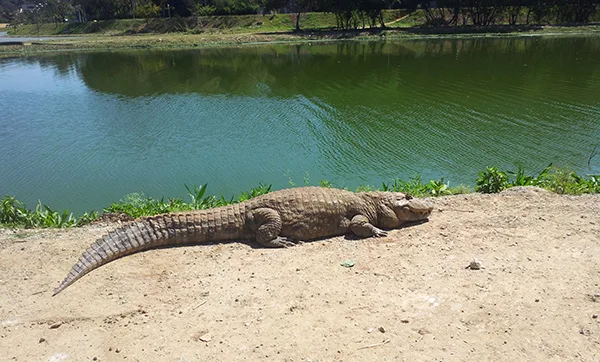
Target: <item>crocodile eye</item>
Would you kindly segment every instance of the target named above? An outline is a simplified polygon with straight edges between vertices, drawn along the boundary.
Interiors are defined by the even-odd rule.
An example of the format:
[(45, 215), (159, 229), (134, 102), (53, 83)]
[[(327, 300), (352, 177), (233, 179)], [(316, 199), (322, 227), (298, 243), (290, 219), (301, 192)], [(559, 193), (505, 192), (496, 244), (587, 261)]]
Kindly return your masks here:
[(410, 200), (413, 199), (413, 196), (412, 196), (408, 194), (406, 194), (405, 197), (406, 200)]

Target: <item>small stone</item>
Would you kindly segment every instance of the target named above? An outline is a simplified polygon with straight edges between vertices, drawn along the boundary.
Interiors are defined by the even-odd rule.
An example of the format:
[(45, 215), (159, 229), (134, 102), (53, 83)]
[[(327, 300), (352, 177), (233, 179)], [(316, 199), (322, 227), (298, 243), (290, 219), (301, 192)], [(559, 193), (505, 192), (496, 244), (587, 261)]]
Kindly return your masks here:
[(62, 322), (58, 321), (60, 322), (57, 322), (51, 325), (50, 328), (51, 329), (55, 329), (59, 328), (62, 324)]
[(356, 262), (353, 260), (344, 260), (340, 265), (347, 268), (351, 268), (351, 267), (355, 266)]
[(408, 319), (405, 319), (401, 320), (401, 324), (402, 323), (408, 324), (409, 322), (409, 320)]
[(47, 340), (43, 337), (42, 336), (39, 340), (39, 343), (42, 343), (46, 341)]
[(431, 334), (432, 333), (428, 330), (424, 328), (422, 329), (420, 329), (416, 332), (421, 335)]
[(93, 357), (92, 359), (93, 361), (97, 361), (99, 359), (97, 357)]
[(478, 260), (477, 259), (473, 259), (470, 263), (465, 269), (478, 270), (483, 269), (482, 263)]
[(382, 326), (381, 325), (378, 329), (381, 333), (385, 333), (386, 331), (384, 327)]
[(598, 318), (598, 314), (593, 314), (592, 317), (593, 319), (597, 319)]

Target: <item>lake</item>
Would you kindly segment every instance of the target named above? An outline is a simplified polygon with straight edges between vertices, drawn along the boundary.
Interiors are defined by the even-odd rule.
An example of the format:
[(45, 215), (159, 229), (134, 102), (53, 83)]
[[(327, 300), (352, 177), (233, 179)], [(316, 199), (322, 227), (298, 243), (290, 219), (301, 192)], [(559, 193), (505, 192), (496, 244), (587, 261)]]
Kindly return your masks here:
[(140, 192), (155, 198), (187, 195), (183, 184), (208, 184), (208, 193), (229, 197), (265, 182), (276, 189), (328, 180), (336, 186), (354, 188), (360, 185), (380, 186), (382, 182), (421, 175), (424, 180), (445, 178), (451, 185), (474, 184), (478, 172), (492, 165), (511, 170), (520, 165), (535, 174), (551, 163), (573, 169), (581, 174), (600, 173), (600, 156), (589, 158), (600, 143), (600, 37), (573, 37), (529, 37), (314, 43), (171, 51), (142, 51), (56, 54), (0, 60), (0, 194), (12, 194), (32, 208), (39, 199), (57, 209), (68, 209), (77, 213), (106, 206), (129, 193)]

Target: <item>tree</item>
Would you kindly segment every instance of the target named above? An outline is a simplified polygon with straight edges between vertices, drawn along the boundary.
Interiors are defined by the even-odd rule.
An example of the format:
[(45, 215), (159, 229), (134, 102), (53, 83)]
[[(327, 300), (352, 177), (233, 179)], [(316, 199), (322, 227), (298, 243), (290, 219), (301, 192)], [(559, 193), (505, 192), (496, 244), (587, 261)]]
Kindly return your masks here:
[(146, 23), (148, 26), (149, 20), (150, 18), (154, 18), (159, 16), (161, 10), (159, 6), (150, 1), (143, 4), (136, 6), (135, 11), (135, 16), (146, 19)]
[(504, 4), (508, 18), (508, 21), (509, 25), (516, 25), (517, 23), (518, 18), (521, 12), (523, 1), (517, 0), (504, 0)]
[(74, 5), (80, 5), (83, 11), (89, 19), (107, 20), (119, 18), (130, 18), (133, 11), (133, 3), (129, 0), (75, 0)]
[(19, 7), (20, 1), (18, 0), (0, 0), (0, 23), (6, 23), (11, 22), (14, 18), (16, 14)]
[(55, 22), (56, 24), (61, 23), (68, 19), (74, 12), (74, 8), (70, 2), (66, 0), (48, 0), (45, 5), (42, 9), (43, 19)]
[(300, 30), (300, 17), (302, 12), (308, 11), (313, 7), (314, 7), (319, 3), (315, 0), (289, 0), (287, 6), (289, 6), (292, 12), (296, 12), (296, 21), (295, 30), (298, 31)]
[(192, 11), (196, 8), (193, 0), (168, 0), (167, 3), (171, 8), (171, 12), (176, 14), (182, 17), (188, 17), (192, 15)]
[(471, 16), (471, 20), (474, 25), (478, 25), (485, 26), (490, 25), (494, 23), (500, 9), (499, 2), (498, 0), (467, 0), (465, 4), (468, 8), (469, 13)]

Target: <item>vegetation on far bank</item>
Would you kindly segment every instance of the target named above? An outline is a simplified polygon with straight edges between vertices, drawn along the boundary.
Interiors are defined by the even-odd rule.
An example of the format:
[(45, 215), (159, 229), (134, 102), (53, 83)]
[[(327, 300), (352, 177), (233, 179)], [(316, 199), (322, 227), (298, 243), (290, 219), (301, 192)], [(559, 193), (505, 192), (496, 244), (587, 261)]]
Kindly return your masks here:
[[(245, 201), (271, 191), (271, 185), (260, 184), (259, 186), (230, 199), (220, 196), (206, 195), (207, 185), (199, 186), (185, 186), (191, 201), (186, 201), (181, 198), (173, 198), (156, 200), (139, 193), (131, 194), (103, 209), (101, 213), (94, 211), (85, 213), (77, 218), (66, 210), (59, 212), (39, 202), (34, 210), (30, 210), (13, 196), (4, 196), (0, 201), (0, 226), (32, 228), (83, 226), (101, 218), (101, 214), (124, 214), (132, 218), (167, 213), (212, 208)], [(488, 167), (485, 171), (479, 172), (474, 191), (484, 193), (497, 193), (505, 189), (518, 186), (537, 186), (560, 194), (577, 195), (588, 193), (600, 193), (600, 175), (581, 176), (570, 170), (550, 165), (536, 175), (527, 175), (521, 166), (517, 171), (503, 171), (495, 167)], [(443, 179), (424, 182), (418, 175), (406, 181), (397, 179), (389, 183), (383, 183), (381, 187), (359, 186), (356, 191), (387, 191), (402, 192), (418, 197), (434, 197), (474, 192), (472, 188), (464, 185), (452, 186)], [(329, 181), (321, 181), (321, 187), (335, 187)], [(310, 183), (307, 177), (303, 182), (308, 185)], [(291, 180), (290, 186), (296, 186)]]
[(306, 28), (307, 24), (302, 23), (301, 13), (325, 13), (334, 15), (336, 28), (345, 29), (386, 26), (385, 12), (398, 11), (409, 13), (419, 10), (424, 14), (423, 24), (428, 25), (443, 25), (447, 26), (468, 25), (484, 26), (504, 23), (512, 25), (521, 24), (585, 23), (593, 20), (600, 4), (600, 0), (449, 0), (441, 1), (419, 0), (354, 0), (350, 1), (328, 0), (118, 0), (42, 0), (33, 4), (29, 3), (21, 5), (18, 0), (5, 0), (0, 6), (0, 22), (10, 21), (12, 25), (49, 23), (80, 22), (99, 20), (171, 18), (194, 18), (219, 15), (241, 15), (286, 13), (291, 18), (294, 29)]
[(66, 37), (43, 41), (22, 41), (15, 45), (0, 45), (0, 58), (36, 55), (45, 53), (66, 52), (140, 50), (166, 50), (199, 49), (211, 47), (253, 46), (263, 44), (290, 44), (326, 42), (344, 40), (378, 41), (384, 39), (419, 39), (501, 37), (550, 35), (551, 36), (597, 36), (600, 32), (600, 25), (570, 26), (503, 26), (480, 27), (388, 28), (384, 30), (376, 29), (340, 31), (318, 30), (295, 32), (262, 32), (208, 31), (196, 34), (190, 32), (138, 34), (134, 36), (126, 35), (88, 35), (73, 37)]
[[(591, 35), (600, 34), (600, 24), (556, 25), (513, 25), (499, 24), (484, 26), (467, 25), (463, 26), (422, 26), (425, 18), (423, 11), (419, 10), (396, 21), (389, 22), (385, 29), (379, 28), (341, 30), (330, 27), (334, 18), (332, 14), (320, 13), (301, 14), (310, 27), (300, 31), (292, 31), (291, 14), (223, 16), (212, 16), (204, 18), (126, 19), (79, 23), (26, 25), (8, 29), (12, 35), (24, 36), (37, 35), (60, 35), (58, 39), (42, 41), (19, 41), (12, 44), (0, 44), (0, 58), (33, 55), (50, 52), (70, 52), (143, 49), (165, 50), (170, 49), (194, 49), (210, 47), (234, 46), (273, 43), (292, 43), (344, 40), (415, 39), (446, 37), (472, 37), (538, 35)], [(400, 12), (385, 12), (390, 19), (399, 16)]]
[[(504, 10), (498, 14), (494, 21), (483, 24), (478, 21), (468, 20), (466, 12), (460, 17), (445, 18), (449, 13), (442, 8), (438, 14), (442, 18), (432, 19), (431, 11), (424, 9), (413, 10), (400, 9), (382, 11), (381, 16), (382, 25), (378, 25), (367, 22), (355, 12), (349, 13), (356, 18), (350, 22), (350, 26), (340, 25), (339, 16), (330, 12), (309, 12), (298, 14), (279, 13), (271, 14), (220, 15), (208, 15), (184, 17), (115, 19), (78, 22), (27, 21), (23, 22), (13, 22), (7, 30), (10, 35), (113, 35), (156, 34), (178, 33), (187, 34), (223, 33), (229, 34), (284, 33), (303, 31), (308, 32), (339, 31), (343, 32), (365, 30), (379, 32), (384, 29), (391, 30), (409, 30), (417, 34), (441, 33), (504, 32), (515, 32), (530, 31), (550, 26), (565, 28), (576, 26), (595, 25), (600, 19), (600, 12), (593, 12), (588, 21), (578, 22), (556, 21), (555, 14), (548, 18), (536, 17), (535, 21), (527, 19), (532, 16), (528, 10), (521, 10), (517, 20), (510, 20)], [(302, 21), (302, 29), (296, 29), (296, 21)]]
[(565, 0), (456, 0), (437, 2), (422, 0), (397, 1), (393, 0), (320, 1), (308, 0), (97, 0), (43, 0), (28, 10), (18, 11), (18, 0), (11, 0), (0, 6), (0, 18), (10, 22), (9, 35), (25, 36), (36, 35), (80, 35), (51, 41), (6, 43), (0, 47), (0, 57), (27, 55), (43, 52), (130, 49), (179, 49), (261, 43), (376, 38), (416, 38), (436, 36), (480, 36), (484, 34), (581, 34), (600, 33), (600, 0), (584, 0), (576, 2)]

